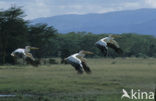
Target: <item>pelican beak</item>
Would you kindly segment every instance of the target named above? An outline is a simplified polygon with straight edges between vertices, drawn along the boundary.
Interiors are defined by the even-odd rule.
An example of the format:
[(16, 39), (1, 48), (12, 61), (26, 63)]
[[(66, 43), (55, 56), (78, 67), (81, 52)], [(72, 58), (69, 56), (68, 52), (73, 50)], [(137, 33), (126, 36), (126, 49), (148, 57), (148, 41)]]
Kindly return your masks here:
[(121, 38), (123, 36), (119, 35), (117, 37)]
[(119, 35), (114, 35), (115, 38), (121, 38), (123, 36)]
[(86, 54), (94, 54), (94, 53), (89, 51), (85, 51)]
[(40, 48), (35, 47), (31, 47), (31, 49), (32, 49), (36, 50)]

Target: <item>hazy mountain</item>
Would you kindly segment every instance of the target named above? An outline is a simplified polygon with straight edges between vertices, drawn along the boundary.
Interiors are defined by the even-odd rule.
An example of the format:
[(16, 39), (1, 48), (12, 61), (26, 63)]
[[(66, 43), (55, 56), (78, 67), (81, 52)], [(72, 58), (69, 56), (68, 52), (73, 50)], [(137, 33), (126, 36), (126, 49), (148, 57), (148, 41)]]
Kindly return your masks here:
[(46, 23), (55, 27), (59, 32), (64, 33), (74, 31), (83, 31), (97, 33), (124, 33), (133, 32), (137, 33), (144, 34), (156, 35), (156, 9), (140, 9), (136, 10), (120, 11), (107, 13), (99, 14), (94, 14), (76, 15), (73, 14), (67, 15), (54, 16), (52, 17), (40, 18), (32, 20), (33, 23)]

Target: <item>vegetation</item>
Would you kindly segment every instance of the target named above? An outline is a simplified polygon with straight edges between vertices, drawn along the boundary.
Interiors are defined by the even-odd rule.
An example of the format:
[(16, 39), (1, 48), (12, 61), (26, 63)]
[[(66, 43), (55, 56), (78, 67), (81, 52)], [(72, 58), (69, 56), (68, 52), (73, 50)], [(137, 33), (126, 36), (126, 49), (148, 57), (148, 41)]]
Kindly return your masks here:
[[(32, 45), (40, 47), (40, 51), (35, 55), (39, 58), (42, 56), (45, 56), (50, 53), (49, 52), (45, 52), (43, 51), (47, 50), (49, 43), (53, 44), (48, 40), (55, 36), (54, 34), (58, 33), (57, 32), (54, 28), (50, 26), (50, 27), (45, 24), (43, 24), (29, 25), (28, 21), (26, 21), (23, 19), (24, 15), (24, 13), (21, 8), (12, 7), (9, 9), (4, 11), (0, 11), (0, 64), (11, 63), (13, 63), (14, 62), (10, 54), (12, 51), (20, 47), (24, 47), (27, 45)], [(45, 53), (47, 54), (44, 54)]]
[[(140, 35), (133, 33), (124, 33), (120, 34), (121, 38), (116, 39), (119, 43), (124, 52), (122, 55), (117, 55), (114, 51), (110, 49), (108, 57), (104, 58), (102, 53), (94, 46), (95, 42), (104, 37), (109, 35), (106, 33), (98, 34), (83, 32), (72, 32), (64, 34), (58, 33), (56, 29), (52, 26), (48, 26), (45, 24), (37, 24), (31, 25), (28, 21), (24, 20), (24, 13), (21, 8), (12, 7), (7, 10), (1, 10), (0, 13), (0, 64), (4, 65), (0, 67), (0, 94), (10, 94), (17, 95), (14, 97), (1, 97), (0, 100), (3, 101), (65, 101), (120, 101), (121, 97), (121, 90), (124, 88), (128, 90), (133, 89), (140, 89), (144, 91), (153, 91), (155, 86), (155, 73), (156, 59), (153, 57), (156, 57), (156, 38), (152, 36), (146, 35)], [(80, 50), (86, 50), (94, 52), (96, 55), (89, 57), (88, 63), (91, 68), (93, 73), (89, 75), (84, 73), (83, 75), (77, 75), (75, 71), (72, 66), (68, 65), (58, 64), (59, 63), (55, 58), (61, 57), (61, 62), (64, 63), (64, 58), (70, 55), (79, 51)], [(27, 65), (9, 65), (14, 63), (13, 58), (9, 55), (12, 51), (18, 48), (23, 48), (27, 45), (33, 46), (41, 48), (40, 50), (33, 52), (32, 50), (33, 55), (40, 60), (41, 58), (45, 58), (44, 59), (42, 64), (45, 64), (35, 68), (31, 66)], [(124, 101), (134, 101), (132, 100), (124, 99)], [(49, 64), (46, 64), (48, 60)]]
[[(120, 101), (123, 87), (128, 91), (131, 89), (145, 91), (153, 91), (155, 86), (156, 78), (155, 72), (156, 70), (155, 65), (156, 67), (156, 59), (154, 58), (142, 59), (144, 58), (120, 58), (112, 59), (106, 58), (108, 59), (88, 59), (88, 62), (92, 70), (92, 74), (88, 74), (84, 73), (83, 75), (78, 75), (72, 66), (59, 64), (55, 65), (45, 65), (35, 68), (31, 66), (0, 66), (0, 94), (13, 94), (17, 95), (16, 97), (6, 98), (0, 98), (3, 101)], [(134, 100), (129, 100), (125, 98), (123, 101), (132, 101)]]
[[(37, 24), (31, 25), (30, 26), (29, 21), (24, 20), (24, 13), (21, 8), (13, 7), (9, 8), (11, 9), (5, 10), (1, 10), (0, 13), (0, 64), (11, 63), (13, 64), (14, 62), (10, 54), (12, 51), (20, 47), (24, 47), (27, 45), (35, 46), (40, 48), (40, 50), (34, 53), (35, 57), (41, 59), (39, 58), (54, 57), (61, 57), (62, 59), (62, 64), (64, 59), (64, 58), (80, 50), (88, 50), (93, 52), (96, 54), (95, 55), (91, 57), (101, 57), (104, 55), (94, 46), (95, 42), (104, 37), (108, 35), (109, 34), (96, 34), (84, 32), (72, 32), (65, 34), (58, 34), (57, 30), (51, 26), (47, 26), (46, 24)], [(145, 57), (143, 58), (150, 57), (156, 57), (156, 38), (152, 36), (144, 35), (139, 35), (132, 33), (123, 33), (121, 38), (117, 39), (116, 39), (119, 43), (124, 52), (124, 54), (120, 56), (116, 54), (113, 50), (109, 50), (109, 54), (108, 57)]]

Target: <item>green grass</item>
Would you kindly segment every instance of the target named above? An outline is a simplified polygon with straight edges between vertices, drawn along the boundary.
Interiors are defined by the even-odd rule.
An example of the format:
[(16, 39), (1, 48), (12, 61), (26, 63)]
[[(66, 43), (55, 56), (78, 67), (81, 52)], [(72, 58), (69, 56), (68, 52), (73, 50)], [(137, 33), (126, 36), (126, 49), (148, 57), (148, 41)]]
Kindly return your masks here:
[[(84, 73), (83, 75), (78, 75), (74, 69), (69, 65), (60, 65), (62, 64), (54, 65), (44, 65), (38, 67), (26, 66), (0, 66), (0, 94), (16, 94), (17, 97), (0, 98), (0, 101), (121, 101), (121, 97), (123, 87), (125, 90), (135, 89), (137, 90), (140, 89), (143, 91), (154, 91), (156, 79), (156, 59), (152, 58), (145, 59), (137, 58), (118, 58), (114, 59), (88, 59), (88, 63), (92, 70), (92, 74), (88, 74)], [(132, 100), (124, 99), (122, 101), (134, 101)], [(133, 100), (136, 101), (144, 101), (142, 100)], [(147, 101), (153, 101), (151, 100), (144, 100)]]

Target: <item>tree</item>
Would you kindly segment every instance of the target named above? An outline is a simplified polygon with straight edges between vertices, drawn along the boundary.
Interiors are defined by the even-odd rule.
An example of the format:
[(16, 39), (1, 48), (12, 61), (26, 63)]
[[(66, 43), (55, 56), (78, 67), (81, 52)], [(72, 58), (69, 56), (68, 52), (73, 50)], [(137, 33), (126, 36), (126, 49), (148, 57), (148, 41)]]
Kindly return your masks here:
[(0, 60), (1, 60), (1, 64), (5, 64), (7, 59), (7, 61), (12, 61), (12, 60), (9, 53), (11, 53), (12, 49), (13, 51), (15, 47), (19, 47), (24, 45), (26, 41), (27, 25), (26, 25), (27, 23), (28, 22), (23, 19), (24, 15), (24, 13), (21, 9), (21, 8), (12, 7), (7, 10), (3, 11), (0, 12), (0, 21), (1, 19), (0, 26), (0, 41), (1, 45), (0, 46), (0, 50), (1, 54), (0, 55), (1, 59)]
[(49, 47), (51, 44), (55, 44), (56, 43), (52, 43), (51, 39), (52, 39), (56, 36), (57, 32), (57, 30), (51, 26), (47, 26), (46, 24), (34, 24), (36, 25), (31, 25), (28, 30), (29, 34), (28, 35), (28, 39), (29, 45), (33, 46), (38, 47), (40, 48), (38, 52), (34, 53), (38, 58), (45, 57), (49, 56), (51, 52), (52, 50), (54, 50)]

